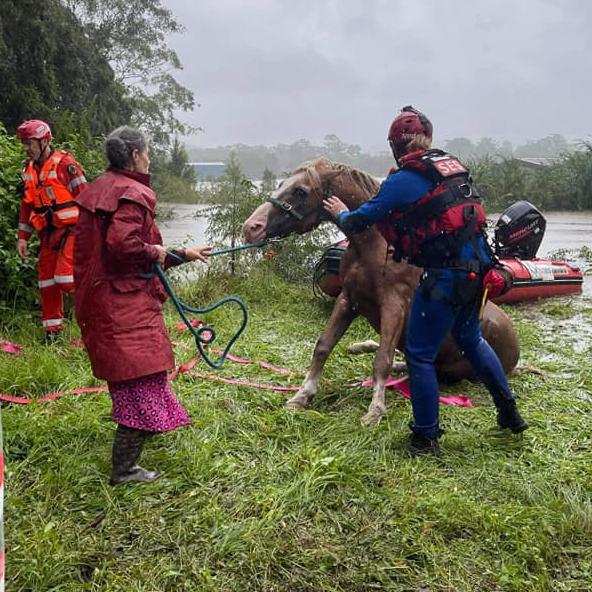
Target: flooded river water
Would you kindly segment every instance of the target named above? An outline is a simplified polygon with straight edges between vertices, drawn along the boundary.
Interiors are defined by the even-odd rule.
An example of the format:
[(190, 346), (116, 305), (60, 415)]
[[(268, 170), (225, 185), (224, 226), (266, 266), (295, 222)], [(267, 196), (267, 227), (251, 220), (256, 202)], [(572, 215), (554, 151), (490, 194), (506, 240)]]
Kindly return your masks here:
[[(585, 246), (592, 249), (592, 211), (584, 212), (544, 212), (547, 223), (545, 235), (537, 256), (544, 257), (563, 249), (571, 251), (577, 251)], [(205, 213), (210, 206), (187, 204), (166, 204), (172, 211), (172, 218), (160, 224), (165, 244), (169, 245), (192, 244), (201, 244), (207, 242), (206, 233), (208, 221), (207, 216), (196, 216), (196, 214)], [(586, 276), (584, 293), (592, 296), (592, 276)], [(586, 270), (587, 264), (576, 259), (575, 263), (579, 264)], [(494, 215), (492, 219), (497, 220), (498, 216)], [(337, 233), (336, 240), (340, 238)]]

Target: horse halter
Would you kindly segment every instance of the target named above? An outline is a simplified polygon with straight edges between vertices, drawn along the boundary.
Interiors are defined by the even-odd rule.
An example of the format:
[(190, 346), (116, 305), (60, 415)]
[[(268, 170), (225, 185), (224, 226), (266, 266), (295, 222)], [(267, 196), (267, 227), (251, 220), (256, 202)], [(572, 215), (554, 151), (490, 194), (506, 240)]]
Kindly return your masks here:
[[(330, 181), (322, 192), (321, 197), (321, 202), (316, 206), (300, 212), (295, 209), (293, 204), (279, 200), (273, 196), (269, 196), (266, 201), (279, 208), (287, 218), (293, 217), (298, 223), (311, 214), (320, 211), (322, 220), (328, 218), (322, 204), (323, 200), (328, 198), (331, 194), (331, 185)], [(321, 193), (320, 191), (316, 190), (317, 193)]]
[[(301, 221), (305, 216), (311, 213), (311, 210), (307, 210), (303, 215), (294, 209), (293, 205), (287, 202), (283, 202), (271, 196), (266, 199), (266, 201), (281, 209), (288, 217), (294, 217), (297, 221)], [(315, 208), (313, 211), (318, 208)]]

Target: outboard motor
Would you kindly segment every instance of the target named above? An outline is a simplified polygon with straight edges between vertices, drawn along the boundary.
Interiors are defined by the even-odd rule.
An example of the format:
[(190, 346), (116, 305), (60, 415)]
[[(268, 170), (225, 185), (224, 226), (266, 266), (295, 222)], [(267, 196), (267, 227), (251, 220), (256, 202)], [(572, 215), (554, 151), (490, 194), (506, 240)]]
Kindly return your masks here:
[(513, 204), (501, 215), (495, 227), (494, 234), (496, 256), (500, 258), (510, 258), (531, 259), (535, 258), (538, 249), (542, 241), (546, 226), (546, 220), (540, 211), (529, 202), (523, 200)]
[(348, 242), (344, 240), (332, 245), (326, 249), (315, 267), (313, 278), (313, 292), (318, 296), (320, 291), (332, 297), (337, 297), (341, 291), (341, 283), (339, 273), (341, 260), (347, 248)]

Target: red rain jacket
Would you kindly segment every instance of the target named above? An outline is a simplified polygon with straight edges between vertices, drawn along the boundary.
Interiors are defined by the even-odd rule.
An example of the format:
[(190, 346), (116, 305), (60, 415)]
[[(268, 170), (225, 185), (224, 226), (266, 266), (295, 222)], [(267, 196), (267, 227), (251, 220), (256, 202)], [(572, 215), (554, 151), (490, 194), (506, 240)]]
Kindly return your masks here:
[(126, 171), (110, 170), (96, 178), (76, 200), (80, 208), (80, 218), (74, 229), (76, 243), (74, 269), (76, 315), (95, 377), (109, 381), (121, 381), (140, 377), (172, 368), (175, 364), (172, 346), (164, 323), (162, 307), (166, 294), (158, 278), (142, 279), (139, 274), (151, 271), (158, 258), (158, 252), (154, 245), (162, 245), (162, 238), (155, 221), (156, 195), (149, 186), (149, 176)]

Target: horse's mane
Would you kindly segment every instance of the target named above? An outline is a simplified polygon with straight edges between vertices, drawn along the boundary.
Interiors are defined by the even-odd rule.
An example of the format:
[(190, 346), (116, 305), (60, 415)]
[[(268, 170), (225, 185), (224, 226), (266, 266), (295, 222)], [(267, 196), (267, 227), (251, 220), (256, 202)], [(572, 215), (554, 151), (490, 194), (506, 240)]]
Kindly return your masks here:
[(373, 176), (357, 168), (341, 163), (337, 163), (325, 158), (320, 158), (302, 163), (292, 174), (301, 173), (307, 174), (312, 187), (321, 187), (322, 183), (321, 175), (318, 170), (323, 170), (329, 172), (336, 172), (342, 175), (346, 175), (348, 179), (365, 193), (367, 198), (376, 194), (380, 186), (380, 182)]

